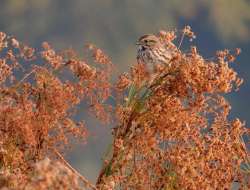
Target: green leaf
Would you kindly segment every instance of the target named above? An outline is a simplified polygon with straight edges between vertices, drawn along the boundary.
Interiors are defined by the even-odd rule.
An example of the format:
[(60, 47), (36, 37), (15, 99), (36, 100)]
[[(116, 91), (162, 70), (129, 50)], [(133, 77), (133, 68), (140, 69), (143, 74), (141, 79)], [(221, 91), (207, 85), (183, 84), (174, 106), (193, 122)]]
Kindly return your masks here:
[(134, 98), (136, 94), (137, 93), (135, 84), (132, 83), (129, 88), (129, 91), (127, 103), (126, 105), (128, 106), (131, 105), (132, 101)]

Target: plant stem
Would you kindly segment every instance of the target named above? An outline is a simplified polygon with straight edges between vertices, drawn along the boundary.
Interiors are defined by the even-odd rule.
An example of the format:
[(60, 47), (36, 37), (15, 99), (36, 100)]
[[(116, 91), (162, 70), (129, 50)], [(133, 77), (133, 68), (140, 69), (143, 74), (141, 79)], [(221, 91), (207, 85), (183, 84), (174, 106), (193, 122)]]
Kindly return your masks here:
[(85, 185), (86, 186), (94, 190), (97, 190), (97, 188), (92, 184), (83, 176), (75, 169), (68, 163), (57, 149), (53, 148), (54, 153), (56, 154), (65, 165), (67, 167), (75, 174), (80, 178)]

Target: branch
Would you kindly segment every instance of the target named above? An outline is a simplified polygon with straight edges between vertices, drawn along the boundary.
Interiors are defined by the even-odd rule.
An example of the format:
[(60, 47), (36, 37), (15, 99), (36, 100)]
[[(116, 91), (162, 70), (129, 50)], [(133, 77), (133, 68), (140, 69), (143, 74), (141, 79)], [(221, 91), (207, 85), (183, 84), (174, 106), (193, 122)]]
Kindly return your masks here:
[(97, 188), (92, 184), (83, 176), (75, 169), (68, 163), (57, 149), (53, 148), (54, 153), (56, 154), (65, 165), (67, 167), (76, 175), (80, 178), (85, 185), (86, 186), (92, 189), (93, 190), (97, 190)]

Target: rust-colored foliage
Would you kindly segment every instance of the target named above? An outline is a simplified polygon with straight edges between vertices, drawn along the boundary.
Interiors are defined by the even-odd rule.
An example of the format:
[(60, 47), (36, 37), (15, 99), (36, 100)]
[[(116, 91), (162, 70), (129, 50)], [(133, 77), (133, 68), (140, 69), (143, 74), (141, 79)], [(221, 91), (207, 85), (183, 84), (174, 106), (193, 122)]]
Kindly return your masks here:
[[(129, 73), (123, 73), (113, 87), (109, 81), (112, 69), (112, 64), (108, 56), (101, 50), (93, 45), (86, 46), (91, 59), (82, 59), (71, 49), (57, 53), (48, 43), (43, 43), (41, 52), (21, 43), (14, 38), (0, 33), (0, 161), (0, 188), (19, 189), (84, 189), (79, 180), (83, 182), (83, 186), (93, 189), (136, 189), (140, 190), (155, 189), (229, 189), (234, 181), (249, 189), (249, 156), (242, 137), (244, 135), (249, 135), (249, 131), (239, 119), (229, 120), (228, 115), (231, 107), (223, 95), (238, 89), (242, 82), (230, 65), (240, 52), (239, 48), (231, 54), (228, 50), (218, 51), (214, 60), (206, 60), (198, 52), (197, 47), (190, 47), (189, 51), (184, 54), (173, 42), (176, 38), (175, 32), (160, 31), (158, 37), (174, 54), (170, 65), (154, 65), (154, 72), (146, 65), (142, 63), (134, 65)], [(65, 148), (69, 143), (69, 138), (73, 136), (81, 141), (86, 141), (87, 131), (83, 122), (77, 122), (72, 119), (77, 107), (84, 100), (89, 106), (89, 110), (101, 120), (107, 123), (110, 119), (110, 114), (116, 109), (118, 123), (113, 132), (113, 149), (111, 158), (107, 158), (99, 175), (96, 185), (91, 184), (73, 168), (69, 165), (59, 152), (57, 148)], [(111, 96), (111, 88), (117, 89), (119, 96), (124, 92), (124, 102), (117, 102), (117, 106), (113, 109), (105, 103)], [(185, 35), (192, 39), (195, 37), (189, 26), (184, 28), (181, 43)], [(65, 73), (71, 80), (63, 78)], [(245, 164), (245, 169), (241, 170), (241, 164)]]
[[(27, 176), (33, 169), (33, 164), (49, 155), (53, 156), (55, 148), (64, 148), (68, 143), (70, 137), (73, 136), (77, 138), (82, 142), (86, 142), (87, 131), (83, 122), (75, 122), (72, 118), (76, 108), (82, 101), (86, 101), (89, 106), (90, 111), (96, 114), (101, 120), (108, 121), (109, 117), (106, 110), (110, 108), (103, 104), (110, 94), (110, 86), (109, 81), (111, 64), (107, 57), (104, 61), (102, 51), (97, 48), (90, 49), (90, 53), (98, 50), (98, 54), (94, 53), (93, 58), (97, 65), (96, 67), (90, 66), (87, 61), (80, 60), (74, 51), (69, 50), (59, 53), (52, 49), (48, 43), (43, 43), (41, 52), (37, 51), (19, 42), (15, 39), (0, 32), (0, 45), (1, 49), (0, 70), (0, 148), (0, 157), (1, 169), (8, 171), (12, 175), (16, 175), (17, 179), (15, 183), (11, 185), (12, 189), (27, 183)], [(68, 72), (67, 74), (71, 76), (73, 80), (66, 80), (62, 77), (64, 72)], [(98, 67), (99, 61), (102, 65)]]
[[(175, 52), (171, 66), (157, 65), (153, 73), (148, 72), (147, 65), (139, 64), (131, 68), (130, 77), (126, 74), (121, 76), (117, 86), (120, 92), (122, 87), (126, 88), (129, 80), (130, 85), (129, 92), (126, 102), (117, 108), (117, 112), (120, 123), (114, 133), (113, 157), (106, 164), (103, 170), (100, 174), (98, 184), (101, 189), (208, 189), (229, 189), (234, 181), (242, 181), (241, 175), (240, 164), (247, 160), (247, 151), (241, 136), (250, 132), (239, 119), (228, 121), (228, 116), (231, 106), (222, 95), (237, 89), (242, 82), (235, 71), (229, 65), (239, 53), (239, 48), (232, 56), (228, 50), (218, 52), (215, 60), (209, 61), (205, 60), (198, 52), (196, 47), (191, 47), (187, 53), (181, 52), (172, 42), (175, 38), (175, 33), (161, 31), (158, 36), (166, 46)], [(183, 35), (193, 38), (194, 34), (187, 26), (183, 31)]]

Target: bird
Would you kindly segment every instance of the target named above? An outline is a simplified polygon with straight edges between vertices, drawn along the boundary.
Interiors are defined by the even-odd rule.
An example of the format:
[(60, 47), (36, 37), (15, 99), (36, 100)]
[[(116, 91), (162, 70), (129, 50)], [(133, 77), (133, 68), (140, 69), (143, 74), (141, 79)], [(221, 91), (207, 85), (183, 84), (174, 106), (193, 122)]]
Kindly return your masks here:
[(167, 49), (163, 43), (162, 43), (158, 37), (153, 34), (146, 34), (142, 36), (141, 36), (136, 43), (137, 47), (138, 45), (137, 56), (137, 62), (139, 63), (150, 64), (150, 66), (153, 65), (161, 64), (170, 65), (170, 60), (171, 60), (173, 56), (171, 50)]

